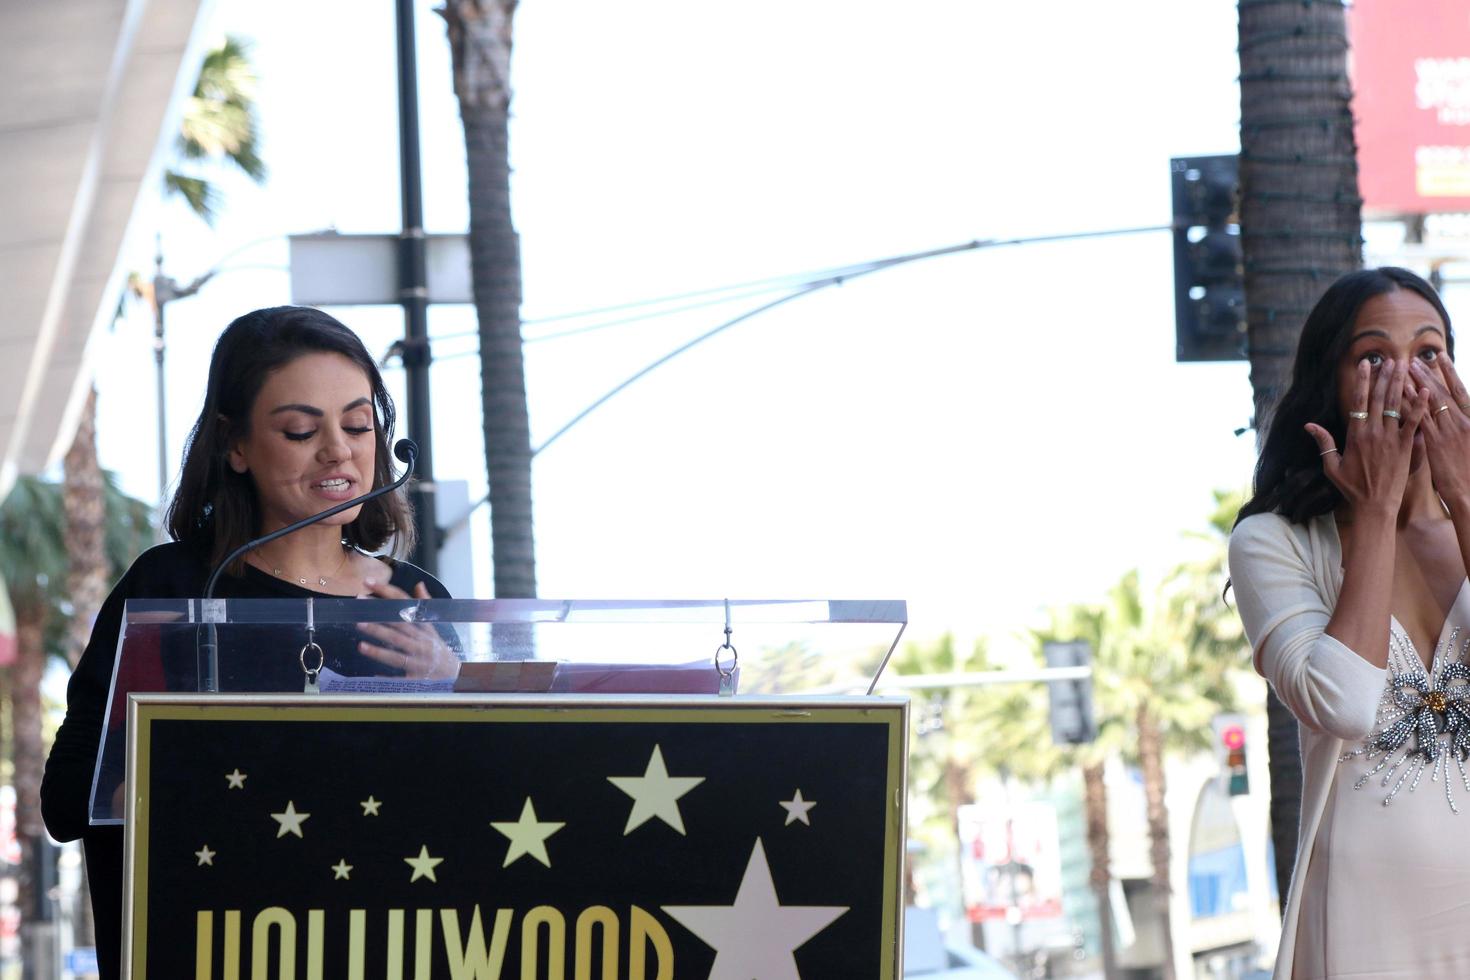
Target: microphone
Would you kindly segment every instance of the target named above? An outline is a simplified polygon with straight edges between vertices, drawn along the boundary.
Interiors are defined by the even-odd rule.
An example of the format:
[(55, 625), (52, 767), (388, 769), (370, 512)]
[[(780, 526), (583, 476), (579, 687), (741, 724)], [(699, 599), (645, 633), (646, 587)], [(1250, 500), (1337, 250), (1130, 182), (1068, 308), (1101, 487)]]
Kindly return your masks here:
[[(250, 551), (330, 517), (400, 489), (413, 475), (419, 453), (417, 445), (409, 438), (397, 440), (394, 447), (394, 456), (405, 464), (404, 472), (397, 480), (243, 544), (228, 554), (212, 572), (207, 581), (203, 596), (204, 601), (212, 599), (219, 578), (225, 569)], [(218, 692), (218, 653), (215, 623), (205, 623), (205, 638), (199, 644), (197, 655), (200, 691), (213, 693)]]

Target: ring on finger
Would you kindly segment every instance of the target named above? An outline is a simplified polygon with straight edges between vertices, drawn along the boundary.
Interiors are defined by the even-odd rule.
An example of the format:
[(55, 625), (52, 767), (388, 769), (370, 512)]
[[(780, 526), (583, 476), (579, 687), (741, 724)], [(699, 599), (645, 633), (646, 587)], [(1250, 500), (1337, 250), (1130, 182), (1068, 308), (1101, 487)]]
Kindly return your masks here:
[(1461, 410), (1467, 413), (1470, 413), (1470, 403), (1461, 403), (1459, 406)]
[(1384, 409), (1381, 414), (1387, 418), (1391, 418), (1396, 420), (1401, 419), (1401, 414), (1399, 411), (1392, 409)]
[(1365, 411), (1350, 411), (1348, 414), (1351, 419), (1360, 421), (1364, 421), (1368, 419), (1369, 413)]
[(1450, 406), (1447, 404), (1443, 404), (1435, 410), (1435, 415), (1448, 411)]
[(1320, 452), (1319, 455), (1320, 457), (1324, 457), (1332, 453), (1340, 452), (1336, 447)]

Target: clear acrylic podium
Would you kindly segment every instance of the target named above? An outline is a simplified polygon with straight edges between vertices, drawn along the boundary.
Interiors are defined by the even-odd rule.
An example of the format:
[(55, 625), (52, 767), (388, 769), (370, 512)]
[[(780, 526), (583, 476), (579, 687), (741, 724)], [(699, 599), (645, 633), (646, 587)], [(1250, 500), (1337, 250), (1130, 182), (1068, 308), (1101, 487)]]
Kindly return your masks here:
[[(129, 600), (125, 609), (102, 744), (93, 779), (91, 823), (122, 824), (124, 812), (116, 793), (126, 769), (128, 695), (136, 693), (198, 693), (211, 668), (202, 661), (206, 630), (212, 626), (217, 639), (216, 692), (223, 694), (305, 693), (308, 669), (320, 667), (315, 689), (321, 693), (417, 696), (458, 694), (711, 695), (736, 693), (741, 667), (759, 663), (772, 652), (800, 647), (813, 655), (865, 664), (852, 672), (855, 680), (886, 663), (907, 624), (906, 604), (899, 600), (393, 600), (335, 599)], [(417, 681), (355, 652), (363, 623), (411, 624), (437, 634), (461, 662), (456, 677)], [(845, 689), (871, 692), (871, 684), (857, 683)]]

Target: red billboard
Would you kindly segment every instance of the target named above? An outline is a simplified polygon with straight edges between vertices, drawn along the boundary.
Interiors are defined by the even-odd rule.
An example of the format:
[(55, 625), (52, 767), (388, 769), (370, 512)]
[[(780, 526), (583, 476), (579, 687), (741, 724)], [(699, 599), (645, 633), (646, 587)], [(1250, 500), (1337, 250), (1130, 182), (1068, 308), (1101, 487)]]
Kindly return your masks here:
[(1366, 211), (1380, 213), (1438, 213), (1470, 210), (1470, 4), (1464, 0), (1359, 0), (1348, 9), (1360, 189)]

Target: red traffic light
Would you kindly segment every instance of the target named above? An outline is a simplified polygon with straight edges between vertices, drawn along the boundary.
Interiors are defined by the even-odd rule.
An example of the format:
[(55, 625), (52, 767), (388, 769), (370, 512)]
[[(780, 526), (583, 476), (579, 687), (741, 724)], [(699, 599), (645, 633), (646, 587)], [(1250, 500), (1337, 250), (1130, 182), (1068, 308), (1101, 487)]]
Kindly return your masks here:
[(1233, 724), (1225, 727), (1221, 730), (1221, 740), (1224, 747), (1229, 750), (1237, 750), (1243, 748), (1245, 744), (1245, 733), (1242, 726)]

